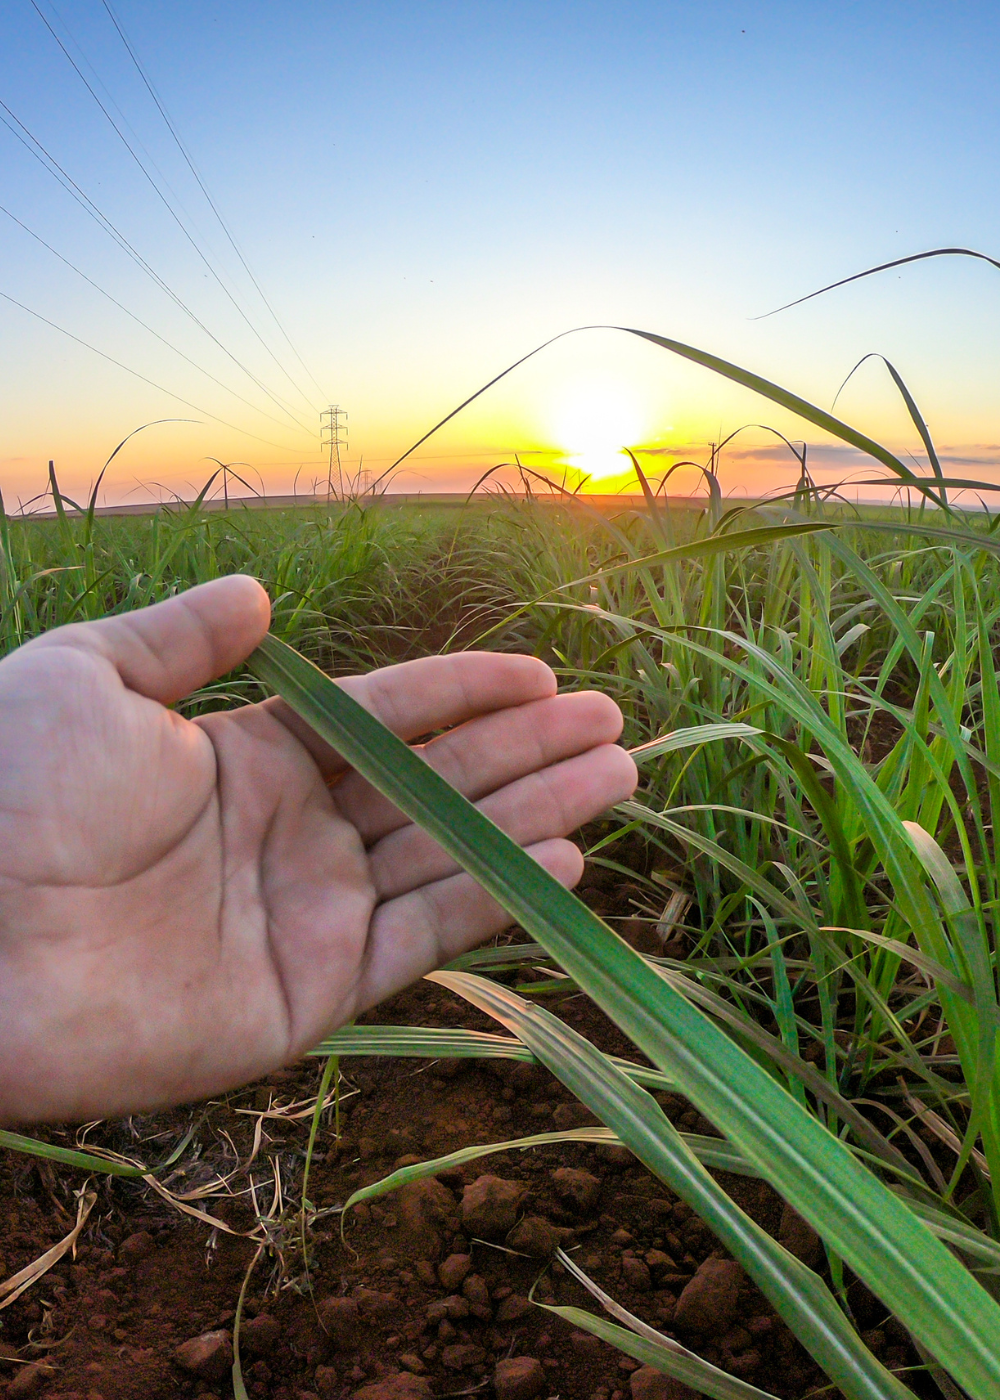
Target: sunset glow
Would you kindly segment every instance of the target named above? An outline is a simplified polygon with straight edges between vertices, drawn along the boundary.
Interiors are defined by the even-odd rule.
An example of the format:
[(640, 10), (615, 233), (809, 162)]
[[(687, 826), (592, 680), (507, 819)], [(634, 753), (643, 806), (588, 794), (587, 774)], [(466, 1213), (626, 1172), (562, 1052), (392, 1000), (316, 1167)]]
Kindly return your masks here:
[(597, 378), (573, 382), (552, 397), (550, 422), (554, 445), (563, 454), (568, 465), (596, 486), (611, 479), (633, 474), (623, 449), (637, 446), (649, 432), (648, 415), (636, 392), (626, 384)]
[[(333, 401), (349, 412), (348, 473), (380, 474), (439, 420), (519, 357), (570, 326), (636, 326), (684, 341), (751, 369), (828, 409), (847, 372), (870, 351), (886, 355), (907, 382), (956, 476), (999, 471), (1000, 275), (981, 262), (931, 261), (842, 288), (771, 318), (761, 314), (878, 262), (949, 241), (996, 252), (1000, 189), (973, 174), (992, 167), (1000, 105), (990, 57), (1000, 12), (979, 7), (908, 10), (905, 33), (876, 9), (866, 20), (862, 63), (856, 34), (830, 11), (773, 2), (744, 13), (725, 3), (502, 7), (494, 13), (386, 1), (368, 6), (298, 7), (159, 6), (123, 2), (122, 24), (197, 168), (200, 188), (102, 6), (64, 6), (53, 20), (66, 52), (29, 5), (9, 14), (0, 72), (12, 129), (0, 128), (5, 213), (0, 212), (0, 487), (11, 506), (45, 491), (49, 458), (70, 492), (85, 493), (121, 439), (152, 422), (113, 462), (101, 487), (106, 501), (197, 492), (217, 461), (238, 462), (272, 494), (309, 490), (327, 477), (318, 414)], [(603, 328), (556, 343), (498, 384), (408, 458), (391, 490), (466, 491), (495, 463), (554, 461), (593, 490), (619, 490), (630, 478), (622, 448), (680, 446), (699, 460), (742, 423), (766, 423), (808, 443), (818, 467), (870, 471), (806, 424), (704, 370)], [(884, 366), (872, 359), (851, 381), (836, 410), (858, 428), (926, 466), (920, 441)], [(794, 469), (773, 436), (749, 432), (727, 459), (725, 490), (760, 492)], [(65, 55), (80, 52), (137, 138), (131, 154)], [(912, 103), (912, 92), (932, 60), (935, 107)], [(43, 147), (74, 184), (55, 178)], [(98, 219), (70, 191), (83, 190)]]

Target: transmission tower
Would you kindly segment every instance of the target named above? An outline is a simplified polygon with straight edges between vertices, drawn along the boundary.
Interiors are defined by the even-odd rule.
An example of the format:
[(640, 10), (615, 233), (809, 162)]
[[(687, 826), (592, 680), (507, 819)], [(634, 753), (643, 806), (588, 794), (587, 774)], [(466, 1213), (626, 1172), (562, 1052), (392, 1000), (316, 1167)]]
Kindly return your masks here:
[(337, 405), (332, 404), (321, 412), (321, 447), (328, 449), (328, 475), (327, 492), (328, 498), (343, 499), (345, 493), (341, 455), (341, 448), (347, 449), (348, 432), (346, 423), (347, 413)]

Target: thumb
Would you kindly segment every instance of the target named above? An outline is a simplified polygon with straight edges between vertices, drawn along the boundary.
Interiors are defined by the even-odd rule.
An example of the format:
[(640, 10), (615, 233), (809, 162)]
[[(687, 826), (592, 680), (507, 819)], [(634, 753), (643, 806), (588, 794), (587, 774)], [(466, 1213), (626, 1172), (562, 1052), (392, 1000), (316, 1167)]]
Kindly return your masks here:
[(164, 602), (115, 617), (55, 629), (29, 644), (33, 648), (53, 645), (80, 648), (100, 654), (114, 666), (127, 688), (168, 705), (239, 665), (259, 643), (270, 626), (270, 602), (262, 586), (247, 575), (233, 575), (202, 584)]

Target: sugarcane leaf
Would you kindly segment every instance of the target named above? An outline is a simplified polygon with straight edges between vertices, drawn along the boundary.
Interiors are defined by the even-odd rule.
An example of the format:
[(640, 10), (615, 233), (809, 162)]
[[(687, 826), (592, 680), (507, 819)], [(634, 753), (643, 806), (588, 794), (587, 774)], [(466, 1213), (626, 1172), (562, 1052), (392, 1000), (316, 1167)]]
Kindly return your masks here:
[(422, 760), (313, 665), (271, 636), (251, 656), (248, 666), (370, 782), (435, 839), (537, 940), (631, 1039), (762, 1173), (917, 1337), (921, 1339), (975, 1400), (993, 1400), (1000, 1389), (1000, 1307), (914, 1214), (772, 1078), (582, 904)]
[(556, 1258), (624, 1328), (577, 1308), (542, 1303), (536, 1304), (579, 1326), (647, 1364), (717, 1400), (777, 1400), (773, 1395), (722, 1371), (676, 1341), (661, 1334), (619, 1304), (580, 1268), (568, 1253), (559, 1248)]
[(827, 1373), (847, 1396), (901, 1400), (912, 1395), (865, 1347), (823, 1282), (747, 1216), (712, 1178), (648, 1092), (628, 1080), (595, 1046), (544, 1008), (534, 1006), (508, 990), (475, 975), (442, 971), (428, 976), (497, 1019), (532, 1048), (541, 1062), (611, 1129), (645, 1166), (692, 1206), (762, 1291)]

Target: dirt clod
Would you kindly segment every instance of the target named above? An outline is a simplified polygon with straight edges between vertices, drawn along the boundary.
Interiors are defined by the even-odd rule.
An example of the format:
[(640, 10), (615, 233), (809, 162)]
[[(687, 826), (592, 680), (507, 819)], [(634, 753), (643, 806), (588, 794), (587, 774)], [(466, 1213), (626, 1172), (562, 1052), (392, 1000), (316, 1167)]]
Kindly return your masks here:
[(626, 1286), (636, 1292), (649, 1292), (652, 1285), (650, 1269), (642, 1260), (634, 1256), (627, 1255), (622, 1258), (622, 1275)]
[(630, 1378), (630, 1387), (632, 1400), (699, 1400), (698, 1393), (675, 1379), (668, 1376), (652, 1367), (645, 1366), (633, 1372)]
[(523, 1296), (512, 1294), (504, 1299), (500, 1304), (496, 1314), (496, 1321), (500, 1324), (505, 1324), (517, 1321), (534, 1311), (533, 1305)]
[(689, 1283), (685, 1286), (678, 1299), (674, 1315), (674, 1322), (677, 1327), (697, 1332), (725, 1332), (736, 1318), (740, 1279), (743, 1275), (739, 1265), (732, 1261), (710, 1258), (702, 1263)]
[(437, 1258), (440, 1253), (443, 1235), (454, 1232), (458, 1227), (458, 1214), (455, 1199), (451, 1191), (434, 1177), (409, 1183), (401, 1188), (398, 1196), (400, 1223), (405, 1239), (415, 1257), (426, 1259)]
[(546, 1375), (542, 1365), (536, 1358), (521, 1356), (502, 1360), (497, 1364), (494, 1374), (494, 1384), (497, 1400), (534, 1400), (546, 1385)]
[(823, 1250), (819, 1236), (806, 1221), (793, 1210), (791, 1206), (785, 1203), (782, 1214), (779, 1229), (779, 1242), (792, 1254), (809, 1268), (816, 1268), (822, 1262)]
[(315, 1374), (315, 1384), (319, 1400), (332, 1400), (341, 1389), (339, 1376), (335, 1368), (330, 1366), (317, 1366)]
[(541, 1258), (550, 1256), (560, 1244), (561, 1232), (541, 1216), (525, 1216), (507, 1237), (507, 1243), (511, 1248), (533, 1257)]
[(555, 1128), (561, 1131), (579, 1127), (596, 1125), (598, 1121), (594, 1115), (582, 1104), (575, 1102), (560, 1104), (554, 1109), (553, 1120)]
[(581, 1331), (575, 1331), (570, 1334), (570, 1344), (574, 1352), (583, 1357), (595, 1357), (600, 1355), (604, 1345), (599, 1338), (590, 1333)]
[(676, 1266), (671, 1256), (661, 1250), (655, 1249), (646, 1253), (645, 1261), (654, 1279), (659, 1280), (667, 1274), (676, 1272)]
[(424, 1377), (403, 1371), (362, 1387), (353, 1393), (353, 1400), (425, 1400), (432, 1395), (432, 1389), (429, 1381)]
[(456, 1370), (462, 1370), (473, 1365), (480, 1364), (486, 1360), (487, 1353), (483, 1347), (469, 1343), (460, 1343), (444, 1347), (441, 1356), (442, 1364), (449, 1369)]
[(596, 1149), (596, 1156), (614, 1169), (621, 1170), (628, 1167), (632, 1160), (632, 1155), (628, 1148), (615, 1144), (601, 1144)]
[(462, 1283), (472, 1268), (472, 1259), (470, 1254), (451, 1254), (438, 1266), (437, 1275), (440, 1283), (449, 1293), (455, 1291)]
[(240, 1346), (254, 1356), (266, 1356), (272, 1352), (280, 1339), (282, 1330), (279, 1321), (269, 1314), (262, 1313), (242, 1323), (240, 1333)]
[(7, 1387), (6, 1395), (17, 1400), (25, 1400), (38, 1394), (45, 1382), (55, 1374), (54, 1369), (50, 1364), (42, 1361), (36, 1361), (18, 1371)]
[(358, 1304), (354, 1299), (343, 1297), (329, 1297), (319, 1304), (317, 1311), (320, 1324), (334, 1346), (346, 1350), (353, 1350), (358, 1344), (361, 1320)]
[(561, 1167), (552, 1172), (552, 1180), (556, 1194), (563, 1203), (581, 1215), (589, 1215), (595, 1208), (600, 1197), (601, 1185), (599, 1178), (584, 1170), (575, 1168)]
[(468, 1302), (472, 1315), (484, 1321), (492, 1319), (492, 1312), (488, 1287), (484, 1279), (478, 1275), (470, 1275), (463, 1284), (462, 1289), (463, 1296)]
[(365, 1316), (383, 1320), (389, 1317), (398, 1304), (398, 1299), (392, 1294), (366, 1287), (359, 1287), (355, 1292), (354, 1296), (361, 1314)]
[(472, 1235), (487, 1239), (500, 1239), (509, 1233), (515, 1223), (518, 1206), (524, 1194), (524, 1186), (486, 1173), (464, 1189), (462, 1204), (462, 1220), (465, 1227)]
[(127, 1268), (140, 1262), (152, 1254), (155, 1248), (155, 1242), (152, 1235), (146, 1230), (133, 1233), (123, 1240), (118, 1250), (118, 1261)]
[(229, 1372), (233, 1363), (233, 1355), (231, 1335), (227, 1329), (218, 1329), (190, 1339), (175, 1349), (174, 1358), (181, 1368), (206, 1381), (221, 1381)]

